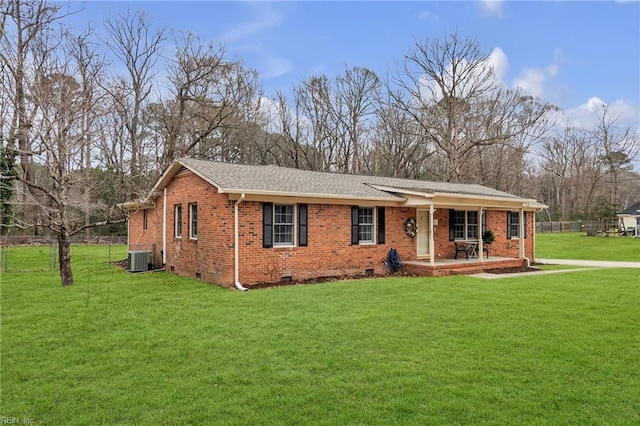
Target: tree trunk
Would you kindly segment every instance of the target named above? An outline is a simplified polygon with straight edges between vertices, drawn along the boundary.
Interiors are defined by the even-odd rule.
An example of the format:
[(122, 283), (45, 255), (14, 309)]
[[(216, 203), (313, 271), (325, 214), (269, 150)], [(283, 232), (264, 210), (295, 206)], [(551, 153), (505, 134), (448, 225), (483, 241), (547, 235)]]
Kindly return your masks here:
[(71, 266), (71, 262), (70, 237), (68, 231), (63, 227), (58, 235), (59, 255), (59, 261), (61, 281), (63, 286), (69, 286), (73, 284), (73, 274)]

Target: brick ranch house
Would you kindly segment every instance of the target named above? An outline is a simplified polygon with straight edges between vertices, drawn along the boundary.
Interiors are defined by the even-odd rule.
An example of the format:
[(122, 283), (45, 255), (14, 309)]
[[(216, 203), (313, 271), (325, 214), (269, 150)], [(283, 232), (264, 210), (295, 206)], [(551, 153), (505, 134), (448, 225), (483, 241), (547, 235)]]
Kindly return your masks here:
[[(158, 180), (146, 200), (125, 203), (121, 206), (130, 211), (128, 240), (129, 250), (150, 250), (153, 267), (224, 286), (244, 289), (258, 283), (305, 280), (323, 277), (382, 275), (388, 273), (385, 261), (390, 248), (397, 249), (406, 271), (427, 276), (477, 272), (492, 268), (523, 266), (534, 259), (535, 236), (534, 213), (545, 206), (532, 199), (523, 198), (479, 185), (458, 184), (309, 171), (274, 166), (241, 165), (185, 158), (174, 162)], [(455, 241), (474, 241), (482, 248), (482, 231), (489, 228), (496, 237), (488, 252), (477, 250), (475, 257), (466, 258), (465, 253), (456, 253)]]

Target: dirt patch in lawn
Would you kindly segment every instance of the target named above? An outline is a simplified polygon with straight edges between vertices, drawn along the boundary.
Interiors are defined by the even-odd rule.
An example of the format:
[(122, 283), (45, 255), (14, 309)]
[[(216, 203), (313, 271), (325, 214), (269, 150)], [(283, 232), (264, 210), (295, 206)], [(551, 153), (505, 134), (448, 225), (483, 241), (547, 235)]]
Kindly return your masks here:
[(535, 267), (530, 267), (524, 266), (522, 267), (514, 267), (500, 268), (488, 269), (484, 270), (485, 273), (498, 274), (524, 273), (527, 272), (536, 272), (541, 270)]

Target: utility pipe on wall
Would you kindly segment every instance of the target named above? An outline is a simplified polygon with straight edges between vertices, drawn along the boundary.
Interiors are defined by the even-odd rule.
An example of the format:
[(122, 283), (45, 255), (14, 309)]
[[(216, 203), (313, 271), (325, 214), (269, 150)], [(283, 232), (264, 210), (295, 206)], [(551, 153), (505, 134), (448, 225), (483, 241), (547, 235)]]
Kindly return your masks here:
[(238, 213), (239, 205), (245, 197), (245, 195), (243, 192), (240, 197), (234, 204), (234, 282), (236, 288), (243, 291), (247, 291), (248, 289), (240, 284), (239, 279), (239, 217)]

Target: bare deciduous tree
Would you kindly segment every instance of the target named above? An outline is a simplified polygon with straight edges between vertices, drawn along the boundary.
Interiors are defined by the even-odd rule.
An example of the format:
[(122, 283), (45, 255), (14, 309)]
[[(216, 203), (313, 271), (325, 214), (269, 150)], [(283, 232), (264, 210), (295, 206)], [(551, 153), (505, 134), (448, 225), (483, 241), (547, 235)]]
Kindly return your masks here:
[(256, 72), (245, 68), (241, 62), (228, 59), (224, 46), (203, 42), (191, 34), (187, 34), (177, 41), (175, 56), (168, 60), (168, 94), (149, 107), (149, 115), (162, 142), (162, 151), (159, 158), (160, 165), (164, 168), (174, 159), (188, 154), (226, 161), (238, 161), (237, 156), (249, 151), (244, 145), (250, 142), (244, 136), (243, 131), (249, 131), (256, 123), (261, 124), (259, 113), (262, 94), (258, 84)]
[(600, 148), (601, 154), (599, 158), (603, 162), (610, 177), (610, 181), (609, 202), (613, 208), (625, 204), (619, 201), (619, 186), (621, 179), (621, 175), (633, 169), (633, 161), (639, 156), (640, 142), (640, 135), (638, 130), (628, 127), (624, 129), (618, 129), (617, 123), (618, 117), (611, 117), (608, 105), (603, 105), (596, 124), (596, 128), (592, 133)]
[[(154, 27), (148, 16), (143, 11), (131, 12), (129, 9), (127, 13), (108, 18), (105, 22), (106, 31), (108, 36), (106, 43), (126, 68), (126, 75), (117, 77), (115, 81), (108, 89), (112, 97), (113, 106), (119, 116), (118, 120), (124, 127), (124, 140), (112, 141), (122, 145), (129, 155), (129, 168), (122, 164), (123, 171), (133, 177), (133, 181), (139, 183), (145, 170), (146, 159), (143, 152), (143, 143), (145, 128), (143, 114), (154, 86), (154, 79), (157, 72), (156, 65), (160, 58), (160, 52), (163, 46), (166, 29), (161, 26)], [(139, 185), (132, 188), (132, 196), (141, 195), (137, 192), (145, 185)]]
[(544, 134), (547, 127), (541, 125), (552, 106), (540, 103), (537, 99), (523, 95), (517, 90), (510, 90), (495, 84), (493, 71), (488, 62), (488, 56), (482, 53), (476, 41), (461, 38), (456, 32), (440, 39), (416, 43), (414, 50), (405, 56), (405, 60), (399, 74), (393, 81), (401, 90), (390, 90), (396, 107), (402, 109), (418, 123), (424, 133), (446, 158), (448, 169), (444, 179), (457, 182), (471, 179), (467, 175), (471, 155), (478, 149), (498, 144), (506, 144), (519, 137), (537, 138)]

